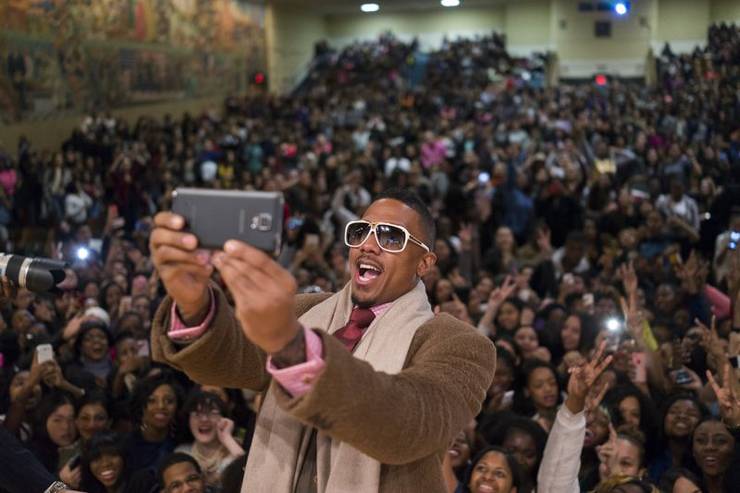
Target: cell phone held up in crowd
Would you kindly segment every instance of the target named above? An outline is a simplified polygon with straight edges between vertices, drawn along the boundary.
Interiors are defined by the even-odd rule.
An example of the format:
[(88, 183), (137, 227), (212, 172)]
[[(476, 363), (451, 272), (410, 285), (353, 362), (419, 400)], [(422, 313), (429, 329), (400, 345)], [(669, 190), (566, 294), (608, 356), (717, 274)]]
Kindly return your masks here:
[(740, 232), (735, 231), (731, 231), (730, 234), (730, 239), (728, 244), (728, 248), (731, 250), (736, 250), (740, 241)]
[(186, 218), (186, 229), (198, 238), (199, 246), (206, 249), (221, 249), (226, 241), (230, 239), (239, 240), (273, 255), (279, 253), (282, 235), (284, 198), (283, 193), (185, 188), (178, 188), (173, 193), (173, 212)]
[(678, 370), (674, 373), (674, 380), (677, 385), (684, 385), (688, 384), (692, 382), (692, 378), (690, 374), (687, 370), (682, 368)]
[(42, 364), (54, 360), (54, 355), (53, 348), (51, 344), (41, 344), (36, 347), (37, 357), (37, 363)]

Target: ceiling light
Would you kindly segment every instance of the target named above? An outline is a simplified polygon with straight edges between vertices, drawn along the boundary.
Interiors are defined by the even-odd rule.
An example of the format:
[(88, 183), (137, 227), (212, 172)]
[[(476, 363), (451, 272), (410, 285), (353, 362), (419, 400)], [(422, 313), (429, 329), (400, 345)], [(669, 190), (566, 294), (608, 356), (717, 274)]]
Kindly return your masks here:
[(456, 7), (460, 5), (460, 0), (441, 0), (440, 2), (443, 7)]
[(366, 3), (361, 5), (361, 11), (366, 13), (377, 12), (380, 8), (378, 4), (376, 3)]

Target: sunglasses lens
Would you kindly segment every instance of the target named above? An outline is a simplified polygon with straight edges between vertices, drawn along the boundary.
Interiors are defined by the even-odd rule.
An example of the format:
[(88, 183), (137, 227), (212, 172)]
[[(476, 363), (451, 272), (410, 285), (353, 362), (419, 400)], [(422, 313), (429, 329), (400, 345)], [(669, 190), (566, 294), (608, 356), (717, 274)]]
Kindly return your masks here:
[(398, 252), (403, 250), (406, 242), (406, 236), (403, 230), (395, 226), (384, 224), (376, 225), (376, 231), (378, 238), (381, 247), (389, 251)]
[(352, 246), (356, 246), (361, 244), (365, 239), (369, 233), (370, 229), (370, 224), (366, 223), (353, 223), (348, 226), (346, 230), (346, 241), (348, 245)]

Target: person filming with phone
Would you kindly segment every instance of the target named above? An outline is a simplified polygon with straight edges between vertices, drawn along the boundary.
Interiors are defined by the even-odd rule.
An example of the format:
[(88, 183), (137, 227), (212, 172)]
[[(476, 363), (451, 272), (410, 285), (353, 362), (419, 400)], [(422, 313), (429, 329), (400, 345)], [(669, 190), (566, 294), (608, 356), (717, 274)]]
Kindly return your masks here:
[[(185, 218), (167, 211), (156, 215), (150, 241), (153, 262), (169, 295), (160, 306), (152, 325), (152, 357), (184, 371), (197, 383), (249, 389), (265, 393), (245, 471), (242, 492), (445, 491), (441, 463), (450, 441), (479, 411), (494, 374), (496, 359), (494, 344), (467, 325), (446, 314), (434, 315), (420, 279), (434, 266), (434, 221), (424, 203), (411, 191), (389, 191), (370, 204), (360, 220), (351, 221), (345, 226), (344, 241), (348, 248), (352, 280), (337, 293), (296, 295), (296, 280), (270, 256), (244, 242), (229, 239), (220, 251), (200, 251), (198, 238), (185, 230)], [(216, 270), (235, 301), (232, 309), (220, 287), (209, 280)]]

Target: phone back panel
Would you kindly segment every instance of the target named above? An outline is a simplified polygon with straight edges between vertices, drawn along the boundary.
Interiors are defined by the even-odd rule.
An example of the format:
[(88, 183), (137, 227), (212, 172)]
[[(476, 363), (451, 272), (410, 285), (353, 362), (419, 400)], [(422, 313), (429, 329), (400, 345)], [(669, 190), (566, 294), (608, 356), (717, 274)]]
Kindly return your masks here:
[(173, 212), (184, 217), (187, 223), (187, 229), (198, 237), (200, 247), (208, 249), (221, 249), (228, 239), (237, 239), (271, 254), (279, 253), (282, 234), (284, 198), (280, 192), (267, 192), (178, 188), (173, 193)]

